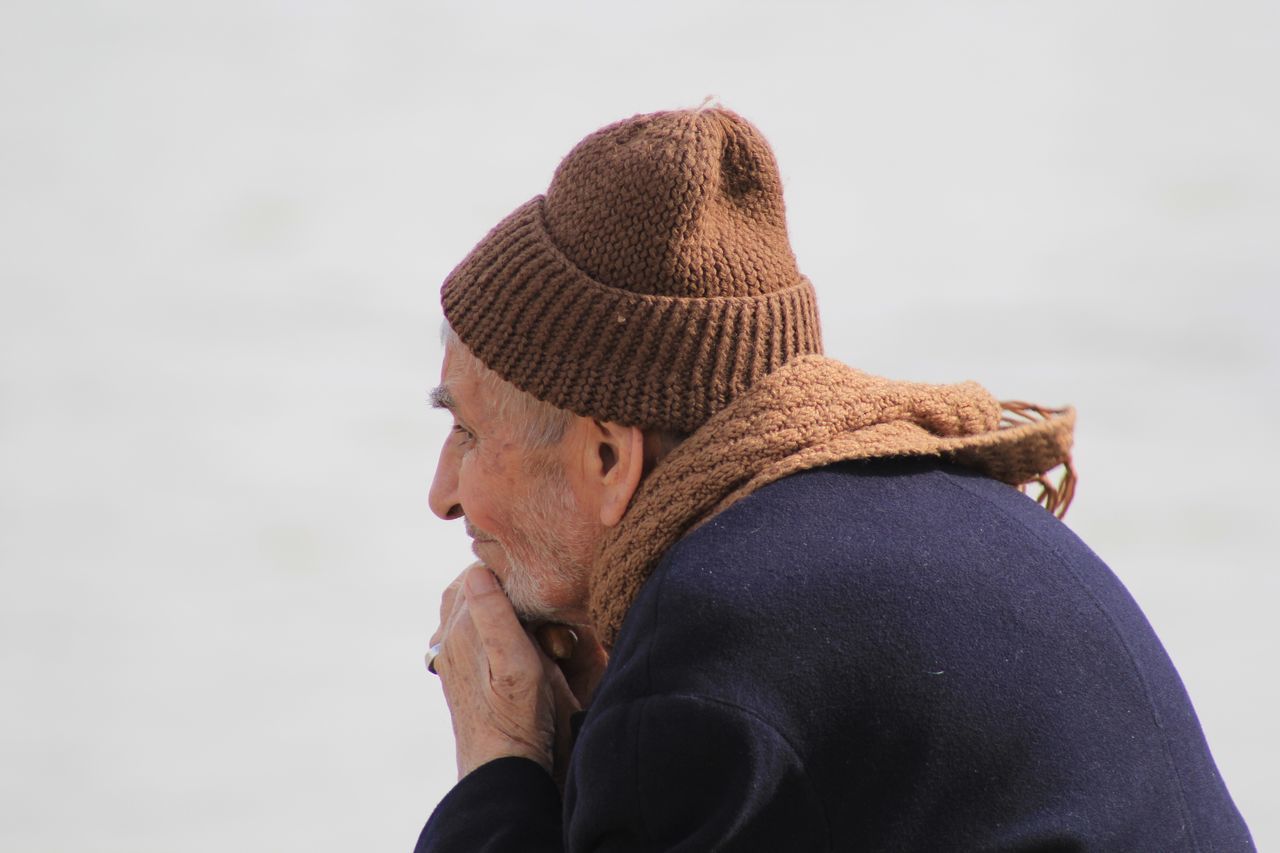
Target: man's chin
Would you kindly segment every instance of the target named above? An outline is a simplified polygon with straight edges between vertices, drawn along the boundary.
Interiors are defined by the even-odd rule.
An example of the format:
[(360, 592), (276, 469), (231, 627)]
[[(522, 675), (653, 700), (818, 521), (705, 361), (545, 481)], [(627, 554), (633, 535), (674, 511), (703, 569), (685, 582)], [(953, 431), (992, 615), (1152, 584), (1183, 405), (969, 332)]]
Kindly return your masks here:
[(519, 584), (512, 584), (507, 577), (499, 575), (500, 582), (521, 623), (531, 627), (549, 623), (568, 624), (572, 625), (584, 624), (587, 619), (585, 601), (582, 606), (568, 607), (560, 606), (544, 600), (537, 594)]
[(578, 625), (587, 623), (585, 596), (582, 604), (571, 606), (558, 606), (545, 600), (527, 584), (513, 581), (514, 577), (529, 578), (528, 569), (514, 561), (506, 550), (496, 539), (473, 540), (472, 552), (497, 578), (520, 621), (529, 627), (550, 623)]

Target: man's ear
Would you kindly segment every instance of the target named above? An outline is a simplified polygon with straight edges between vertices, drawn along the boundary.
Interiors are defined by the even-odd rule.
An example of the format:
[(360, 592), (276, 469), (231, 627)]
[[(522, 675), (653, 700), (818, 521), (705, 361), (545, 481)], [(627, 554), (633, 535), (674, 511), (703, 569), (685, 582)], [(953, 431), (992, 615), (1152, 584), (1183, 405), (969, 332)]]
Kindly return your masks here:
[(587, 460), (587, 467), (599, 497), (600, 522), (607, 528), (617, 525), (625, 513), (642, 477), (644, 457), (644, 434), (638, 427), (621, 425), (616, 423), (593, 420), (590, 425), (590, 438), (586, 452), (592, 457)]

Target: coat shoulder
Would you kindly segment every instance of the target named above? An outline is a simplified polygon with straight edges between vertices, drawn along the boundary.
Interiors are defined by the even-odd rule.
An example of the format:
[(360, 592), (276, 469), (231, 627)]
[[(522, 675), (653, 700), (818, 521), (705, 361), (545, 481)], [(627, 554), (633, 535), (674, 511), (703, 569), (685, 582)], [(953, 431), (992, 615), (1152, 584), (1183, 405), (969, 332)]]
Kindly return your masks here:
[[(1013, 841), (989, 833), (1012, 816), (1048, 815), (1065, 837), (1091, 838), (1101, 849), (1248, 849), (1248, 835), (1222, 784), (1181, 681), (1140, 609), (1110, 569), (1063, 524), (1013, 487), (929, 460), (838, 464), (784, 478), (740, 501), (672, 547), (645, 585), (624, 622), (601, 695), (615, 701), (646, 695), (698, 695), (749, 710), (784, 734), (823, 789), (832, 791), (829, 814), (841, 815), (840, 801), (865, 803), (861, 825), (833, 829), (863, 834), (861, 840), (913, 849), (915, 828), (885, 824), (903, 809), (937, 809), (938, 831), (997, 847)], [(1013, 819), (1021, 838), (1036, 837), (1037, 827)]]

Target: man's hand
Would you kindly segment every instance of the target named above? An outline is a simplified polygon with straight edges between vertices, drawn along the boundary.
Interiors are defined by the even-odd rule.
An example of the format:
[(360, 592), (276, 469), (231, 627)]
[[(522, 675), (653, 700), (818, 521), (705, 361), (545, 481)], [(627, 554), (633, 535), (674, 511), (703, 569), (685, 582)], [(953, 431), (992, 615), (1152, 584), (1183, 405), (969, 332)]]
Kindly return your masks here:
[(583, 625), (572, 627), (556, 623), (546, 623), (530, 631), (540, 648), (554, 664), (558, 672), (550, 676), (555, 698), (556, 732), (552, 776), (563, 792), (572, 750), (572, 715), (587, 705), (596, 686), (603, 675), (608, 659), (593, 630)]
[(557, 667), (539, 650), (524, 629), (494, 575), (482, 565), (475, 564), (447, 589), (442, 604), (442, 624), (431, 643), (443, 642), (443, 650), (435, 662), (450, 709), (455, 736), (459, 779), (490, 760), (508, 756), (527, 757), (551, 771), (554, 764), (557, 698), (572, 697)]
[(531, 632), (539, 646), (556, 664), (571, 691), (575, 706), (572, 710), (576, 711), (588, 704), (598, 683), (603, 676), (609, 658), (592, 629), (585, 625), (570, 626), (557, 623), (545, 623)]

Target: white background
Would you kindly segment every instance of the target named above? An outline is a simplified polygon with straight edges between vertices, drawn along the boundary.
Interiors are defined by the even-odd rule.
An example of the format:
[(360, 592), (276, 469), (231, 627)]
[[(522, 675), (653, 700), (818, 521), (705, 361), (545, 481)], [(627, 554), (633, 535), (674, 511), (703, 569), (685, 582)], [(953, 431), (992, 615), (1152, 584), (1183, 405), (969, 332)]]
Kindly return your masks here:
[(641, 4), (228, 0), (212, 3), (71, 0), (4, 4), (0, 18), (0, 844), (3, 851), (405, 851), (453, 776), (451, 734), (438, 687), (420, 666), (441, 586), (469, 559), (461, 532), (431, 517), (425, 499), (444, 420), (424, 402), (438, 370), (438, 282), (491, 225), (545, 186), (557, 161), (583, 134), (629, 114), (719, 99), (763, 128), (782, 164), (796, 255), (818, 290), (829, 352), (873, 373), (927, 381), (980, 380), (998, 396), (1077, 405), (1080, 490), (1068, 523), (1110, 563), (1142, 604), (1184, 676), (1224, 776), (1263, 848), (1280, 845), (1275, 531), (1280, 226), (1279, 5), (1273, 2), (890, 0), (840, 3), (652, 2)]

